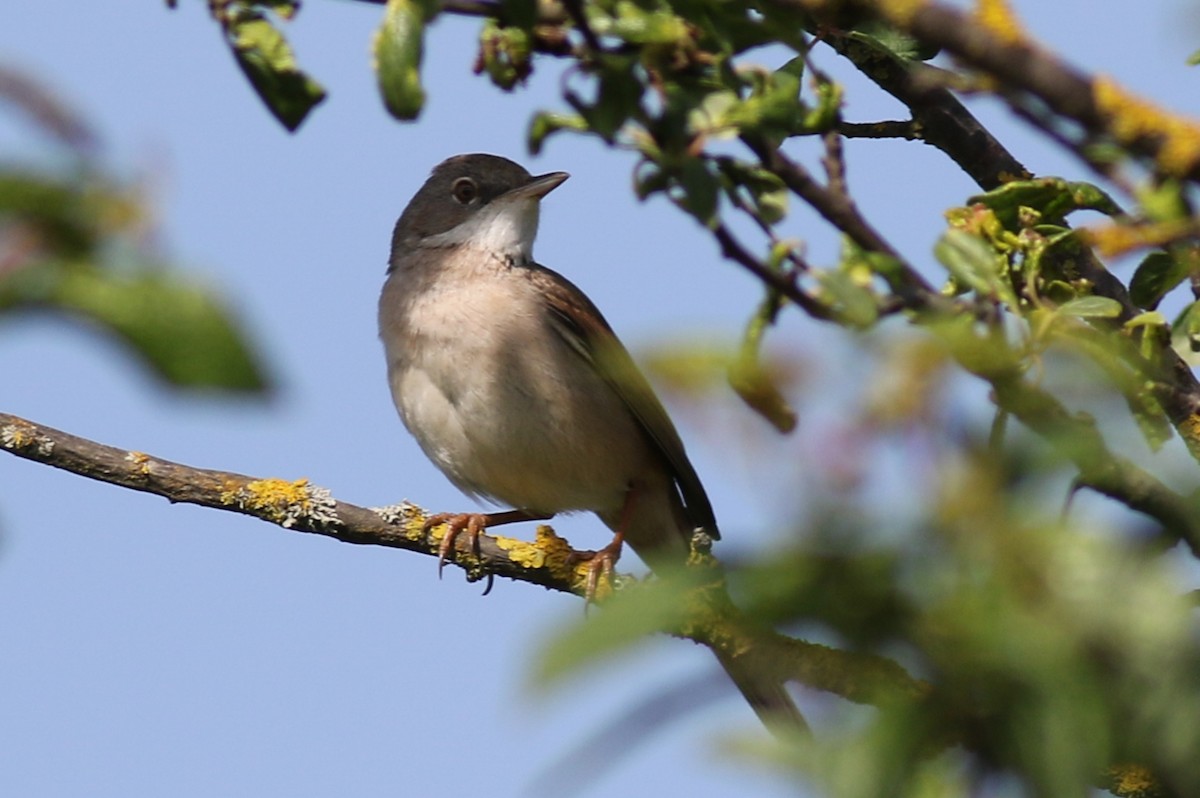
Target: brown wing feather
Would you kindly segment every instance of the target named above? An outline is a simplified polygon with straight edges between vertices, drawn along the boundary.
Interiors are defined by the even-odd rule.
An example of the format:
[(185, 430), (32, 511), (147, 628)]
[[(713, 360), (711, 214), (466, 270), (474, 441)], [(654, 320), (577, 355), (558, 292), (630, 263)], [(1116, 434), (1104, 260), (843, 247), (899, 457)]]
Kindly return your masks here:
[(544, 297), (554, 328), (574, 351), (593, 365), (623, 401), (672, 470), (690, 523), (695, 527), (702, 528), (715, 538), (719, 536), (714, 514), (705, 490), (686, 453), (683, 443), (667, 413), (648, 382), (600, 312), (581, 290), (560, 274), (539, 265), (532, 265), (528, 270), (528, 277), (539, 284), (539, 294)]

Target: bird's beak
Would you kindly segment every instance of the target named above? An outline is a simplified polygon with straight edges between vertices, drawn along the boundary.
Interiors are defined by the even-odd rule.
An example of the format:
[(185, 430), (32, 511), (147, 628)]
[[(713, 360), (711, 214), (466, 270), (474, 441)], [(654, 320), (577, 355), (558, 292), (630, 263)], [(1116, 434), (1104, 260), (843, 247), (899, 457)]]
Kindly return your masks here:
[(529, 198), (540, 199), (568, 179), (569, 174), (565, 172), (553, 172), (533, 177), (525, 184), (506, 192), (500, 199), (507, 200), (524, 199)]

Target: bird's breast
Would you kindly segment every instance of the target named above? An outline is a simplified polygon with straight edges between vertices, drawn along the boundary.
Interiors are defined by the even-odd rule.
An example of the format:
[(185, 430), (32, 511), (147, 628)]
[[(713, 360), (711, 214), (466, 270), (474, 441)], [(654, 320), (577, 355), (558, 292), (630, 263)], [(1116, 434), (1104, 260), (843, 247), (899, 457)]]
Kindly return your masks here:
[(394, 271), (381, 297), (380, 328), (387, 355), (392, 396), (406, 426), (438, 467), (463, 490), (518, 507), (549, 512), (572, 510), (610, 511), (621, 506), (626, 489), (652, 456), (642, 433), (623, 402), (586, 359), (565, 343), (551, 325), (546, 307), (532, 283), (504, 266), (466, 271), (464, 275), (442, 273), (432, 280)]

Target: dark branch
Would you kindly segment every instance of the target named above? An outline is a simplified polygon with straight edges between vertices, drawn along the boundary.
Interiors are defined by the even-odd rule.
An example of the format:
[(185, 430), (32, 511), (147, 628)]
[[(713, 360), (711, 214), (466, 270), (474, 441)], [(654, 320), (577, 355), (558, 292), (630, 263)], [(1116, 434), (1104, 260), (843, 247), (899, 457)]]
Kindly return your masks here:
[(988, 191), (1010, 180), (1032, 177), (1025, 168), (950, 92), (936, 81), (928, 79), (928, 68), (904, 61), (889, 52), (860, 39), (828, 31), (821, 40), (845, 57), (874, 82), (909, 108), (920, 139), (944, 152), (981, 187)]

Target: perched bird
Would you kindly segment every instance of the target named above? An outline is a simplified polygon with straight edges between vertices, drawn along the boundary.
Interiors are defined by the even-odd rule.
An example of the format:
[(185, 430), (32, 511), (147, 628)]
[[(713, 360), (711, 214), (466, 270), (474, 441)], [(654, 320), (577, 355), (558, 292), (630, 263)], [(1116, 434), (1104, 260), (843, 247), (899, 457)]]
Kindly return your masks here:
[[(443, 560), (462, 530), (475, 537), (486, 527), (516, 521), (546, 519), (560, 512), (591, 511), (615, 533), (611, 543), (593, 555), (589, 591), (618, 558), (624, 541), (653, 569), (684, 562), (694, 529), (719, 537), (711, 504), (672, 422), (650, 386), (595, 305), (565, 277), (533, 261), (540, 200), (569, 177), (563, 171), (534, 176), (513, 161), (490, 154), (454, 156), (438, 165), (404, 210), (394, 229), (388, 274), (379, 303), (379, 324), (393, 400), (404, 423), (431, 461), (463, 492), (514, 508), (498, 513), (437, 514), (429, 522), (450, 524), (441, 548)], [(730, 672), (758, 712), (798, 714), (783, 688)]]

